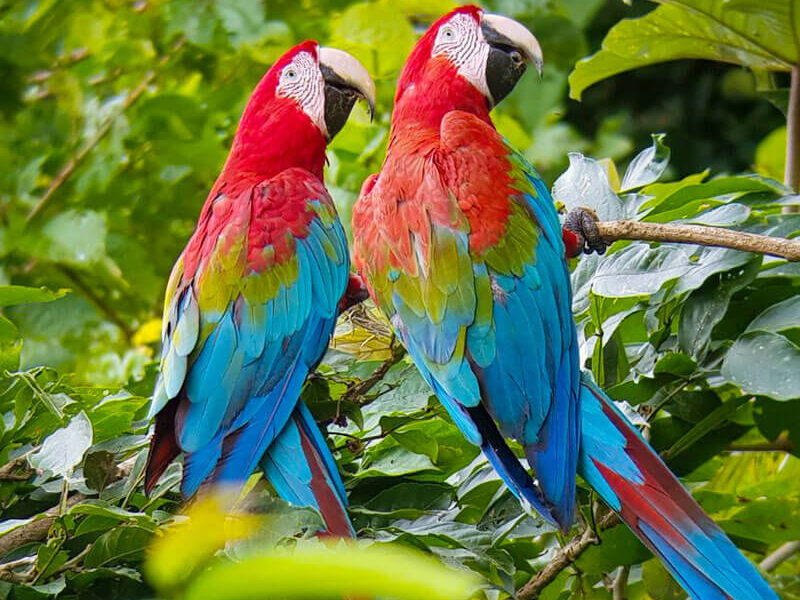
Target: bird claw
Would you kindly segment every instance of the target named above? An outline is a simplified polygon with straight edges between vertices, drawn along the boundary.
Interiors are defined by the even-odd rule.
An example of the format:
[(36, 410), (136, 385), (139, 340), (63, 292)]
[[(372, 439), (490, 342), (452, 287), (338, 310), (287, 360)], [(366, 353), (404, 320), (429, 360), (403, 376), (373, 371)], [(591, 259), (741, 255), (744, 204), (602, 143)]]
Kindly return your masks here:
[(578, 239), (578, 246), (584, 253), (589, 254), (595, 252), (600, 255), (604, 254), (609, 244), (603, 239), (597, 226), (598, 217), (592, 210), (585, 208), (577, 208), (570, 211), (567, 215), (564, 222), (564, 228), (573, 233)]

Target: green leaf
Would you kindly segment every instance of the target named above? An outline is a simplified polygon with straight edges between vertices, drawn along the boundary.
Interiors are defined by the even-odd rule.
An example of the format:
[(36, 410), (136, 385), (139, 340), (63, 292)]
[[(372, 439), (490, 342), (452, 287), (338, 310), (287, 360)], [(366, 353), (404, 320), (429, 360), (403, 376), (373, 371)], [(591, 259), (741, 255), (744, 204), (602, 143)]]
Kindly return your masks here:
[(604, 258), (591, 280), (592, 290), (597, 295), (609, 297), (622, 297), (652, 295), (666, 284), (677, 280), (674, 290), (677, 293), (699, 288), (710, 275), (740, 267), (752, 259), (751, 255), (729, 249), (666, 244), (653, 248), (647, 243), (634, 243)]
[(101, 491), (117, 478), (118, 469), (114, 455), (106, 451), (99, 451), (88, 453), (85, 459), (83, 468), (86, 484), (89, 488), (97, 491)]
[(692, 293), (683, 305), (678, 330), (678, 342), (681, 349), (689, 355), (697, 359), (703, 357), (711, 339), (712, 331), (725, 315), (732, 296), (751, 282), (757, 276), (762, 261), (761, 257), (755, 257), (743, 267), (710, 277), (700, 288)]
[(746, 401), (746, 397), (739, 397), (723, 404), (717, 408), (695, 425), (685, 434), (681, 437), (667, 450), (661, 453), (663, 460), (669, 460), (677, 456), (715, 429), (719, 427), (735, 413)]
[(800, 348), (782, 335), (770, 332), (752, 331), (740, 336), (726, 356), (720, 373), (726, 380), (739, 386), (747, 393), (764, 395), (780, 400), (787, 400), (800, 397)]
[(777, 0), (767, 3), (756, 0), (663, 0), (664, 4), (640, 19), (624, 19), (611, 29), (604, 40), (600, 51), (592, 56), (579, 62), (569, 77), (571, 98), (579, 100), (584, 89), (597, 82), (622, 72), (657, 63), (679, 59), (707, 59), (742, 65), (753, 69), (788, 70), (799, 60), (795, 43), (795, 22), (791, 19), (793, 0)]
[(636, 537), (626, 525), (620, 525), (605, 531), (601, 535), (602, 541), (600, 545), (590, 547), (587, 551), (582, 554), (576, 563), (581, 570), (590, 573), (597, 574), (608, 573), (620, 566), (637, 564), (647, 560), (652, 554)]
[(104, 567), (124, 563), (139, 562), (142, 558), (152, 536), (152, 532), (140, 527), (123, 525), (101, 535), (92, 545), (83, 563), (89, 568)]
[(319, 546), (299, 547), (292, 551), (274, 550), (238, 563), (224, 564), (203, 572), (191, 583), (185, 594), (186, 600), (258, 600), (291, 598), (376, 597), (391, 597), (400, 600), (454, 600), (470, 598), (477, 580), (466, 572), (456, 572), (444, 567), (429, 557), (398, 547), (372, 545), (367, 547), (341, 543), (336, 549)]
[(800, 327), (800, 295), (796, 295), (776, 304), (768, 308), (756, 317), (747, 327), (747, 331), (754, 331), (758, 330), (778, 333), (787, 330)]
[(57, 431), (45, 439), (40, 450), (29, 458), (29, 462), (32, 468), (46, 472), (56, 476), (65, 476), (71, 472), (73, 468), (79, 464), (92, 442), (92, 428), (91, 423), (84, 412), (79, 412), (70, 422), (67, 426)]
[(39, 243), (40, 247), (39, 255), (46, 259), (78, 266), (84, 266), (102, 262), (107, 259), (105, 246), (106, 230), (106, 218), (104, 214), (94, 211), (84, 211), (68, 210), (57, 215), (43, 226)]
[(609, 182), (607, 172), (600, 162), (576, 152), (569, 152), (569, 167), (554, 183), (552, 192), (554, 200), (564, 205), (568, 212), (576, 208), (587, 208), (593, 210), (601, 221), (621, 219), (625, 216), (623, 203), (612, 188)]
[(0, 307), (32, 303), (49, 302), (64, 296), (69, 291), (65, 289), (54, 291), (49, 290), (43, 287), (36, 288), (14, 285), (0, 285)]
[(620, 186), (620, 191), (630, 191), (653, 183), (659, 179), (668, 165), (670, 157), (670, 149), (663, 142), (665, 134), (652, 134), (653, 145), (639, 153), (630, 163), (626, 171)]

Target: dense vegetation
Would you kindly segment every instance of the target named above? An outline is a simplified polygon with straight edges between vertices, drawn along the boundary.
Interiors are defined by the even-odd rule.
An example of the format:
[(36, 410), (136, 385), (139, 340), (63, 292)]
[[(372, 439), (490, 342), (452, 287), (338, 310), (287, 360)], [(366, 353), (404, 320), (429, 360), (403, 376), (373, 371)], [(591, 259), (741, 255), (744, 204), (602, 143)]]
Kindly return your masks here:
[[(448, 0), (286, 2), (246, 0), (30, 0), (0, 2), (0, 395), (0, 598), (215, 598), (336, 596), (334, 580), (356, 578), (366, 591), (407, 598), (465, 598), (477, 584), (488, 599), (506, 598), (533, 578), (567, 539), (522, 511), (479, 454), (457, 431), (369, 303), (342, 316), (333, 348), (303, 393), (334, 448), (346, 483), (359, 536), (377, 543), (328, 556), (313, 537), (319, 516), (284, 505), (254, 476), (239, 503), (248, 515), (226, 520), (211, 504), (196, 507), (188, 524), (178, 526), (180, 465), (173, 465), (148, 499), (140, 489), (149, 424), (144, 417), (157, 366), (162, 298), (168, 272), (190, 234), (205, 194), (220, 169), (245, 100), (271, 61), (293, 43), (308, 37), (351, 51), (365, 63), (378, 84), (378, 112), (372, 124), (360, 107), (332, 146), (327, 179), (345, 223), (362, 180), (379, 167), (385, 148), (394, 81), (421, 28), (452, 6)], [(735, 2), (733, 18), (718, 0), (623, 4), (615, 0), (499, 0), (486, 6), (526, 22), (541, 40), (547, 63), (542, 81), (529, 74), (494, 114), (499, 129), (539, 167), (564, 206), (592, 205), (604, 219), (699, 223), (787, 237), (800, 232), (800, 216), (786, 211), (798, 198), (783, 184), (786, 96), (784, 72), (799, 61), (794, 26), (781, 11), (794, 1)], [(602, 257), (587, 255), (574, 264), (575, 311), (586, 368), (628, 411), (701, 504), (755, 563), (770, 557), (768, 578), (784, 599), (800, 598), (800, 556), (777, 562), (773, 552), (800, 537), (800, 269), (796, 263), (724, 249), (622, 241)], [(621, 525), (601, 532), (602, 545), (591, 547), (543, 589), (541, 598), (682, 598), (683, 593), (646, 549)], [(456, 575), (399, 547), (423, 551), (465, 572)], [(594, 497), (582, 487), (580, 497), (585, 522), (592, 522)], [(580, 104), (568, 98), (606, 75), (641, 67), (585, 89)], [(733, 65), (702, 61), (647, 65), (676, 57), (725, 60)], [(743, 34), (771, 23), (767, 42)], [(648, 26), (616, 22), (647, 13)], [(607, 39), (601, 53), (573, 68)], [(679, 23), (681, 36), (670, 35), (669, 24)]]

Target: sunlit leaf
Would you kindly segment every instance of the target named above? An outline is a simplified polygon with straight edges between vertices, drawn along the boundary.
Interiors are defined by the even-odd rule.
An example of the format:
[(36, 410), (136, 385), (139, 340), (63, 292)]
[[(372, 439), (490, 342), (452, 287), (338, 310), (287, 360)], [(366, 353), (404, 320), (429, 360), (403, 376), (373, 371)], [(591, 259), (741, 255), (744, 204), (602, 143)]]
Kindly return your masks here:
[(476, 579), (465, 572), (455, 572), (440, 565), (433, 559), (396, 547), (341, 545), (334, 548), (317, 547), (300, 547), (293, 551), (275, 550), (239, 563), (220, 565), (199, 575), (192, 583), (186, 593), (187, 600), (236, 600), (280, 598), (391, 597), (400, 600), (455, 600), (470, 598), (476, 586)]
[(43, 471), (56, 476), (64, 476), (70, 473), (74, 467), (80, 463), (84, 455), (91, 445), (93, 432), (91, 423), (84, 412), (80, 412), (71, 420), (67, 426), (57, 431), (45, 439), (40, 450), (29, 458), (30, 465), (35, 469)]

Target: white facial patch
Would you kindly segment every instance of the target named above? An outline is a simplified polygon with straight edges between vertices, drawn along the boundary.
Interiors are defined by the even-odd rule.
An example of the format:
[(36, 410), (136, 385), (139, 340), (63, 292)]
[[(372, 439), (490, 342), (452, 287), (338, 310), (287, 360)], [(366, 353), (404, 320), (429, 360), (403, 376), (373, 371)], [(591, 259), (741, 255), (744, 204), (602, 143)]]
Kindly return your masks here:
[(459, 73), (487, 97), (490, 97), (485, 75), (485, 71), (489, 53), (489, 45), (486, 43), (478, 23), (469, 14), (458, 14), (440, 27), (435, 40), (432, 52), (432, 56), (445, 55), (457, 69)]
[(301, 108), (312, 120), (327, 138), (327, 129), (324, 116), (325, 103), (324, 80), (316, 61), (309, 52), (300, 52), (281, 72), (276, 92), (276, 96), (290, 98), (296, 101)]

